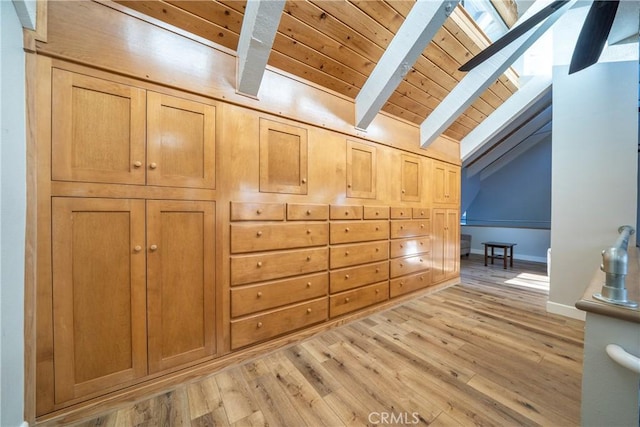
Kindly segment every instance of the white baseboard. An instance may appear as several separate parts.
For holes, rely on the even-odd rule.
[[[29,427],[29,423],[27,421],[23,421],[21,425],[19,426],[22,427]]]
[[[517,260],[531,261],[533,262],[546,263],[547,261],[546,255],[545,257],[542,257],[534,256],[523,254],[518,254],[517,251],[514,255],[514,259]],[[482,249],[476,249],[472,248],[470,253],[477,254],[484,256],[484,250]],[[498,253],[502,253],[499,250]]]
[[[584,321],[586,318],[586,312],[579,310],[575,307],[553,302],[547,300],[546,307],[548,313],[556,314],[575,319]]]

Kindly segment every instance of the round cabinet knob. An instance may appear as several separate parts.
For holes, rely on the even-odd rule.
[[[378,273],[380,272],[380,269],[378,268],[376,268],[375,272]]]
[[[379,216],[379,212],[377,210],[375,213],[376,216]]]
[[[257,291],[257,298],[261,298],[263,294],[260,290],[258,293]]]
[[[375,228],[376,231],[379,231],[379,227],[377,225]]]
[[[418,260],[420,261],[421,264],[423,261],[423,259]]]
[[[136,252],[140,252],[142,249],[143,248],[139,245],[137,245],[134,247],[134,251]]]
[[[424,277],[423,276],[419,276],[419,280],[422,281],[424,280]]]
[[[401,287],[405,286],[404,285],[404,282],[400,282],[399,285]]]
[[[400,229],[403,230],[404,228],[404,226],[400,226]]]
[[[307,256],[306,259],[308,261],[312,260],[311,259],[311,256]]]
[[[309,229],[307,229],[306,232],[307,234],[311,234],[311,230]]]
[[[262,214],[263,210],[262,212],[262,209],[257,209],[256,214],[258,215]]]
[[[400,216],[404,216],[404,211],[401,211],[400,214]],[[403,191],[404,193],[404,190]]]
[[[307,181],[306,178],[303,178],[301,181],[302,184],[306,184]]]
[[[306,213],[307,216],[310,216],[311,214],[311,210],[307,210]]]
[[[402,191],[403,195],[405,192],[405,190],[403,188]]]
[[[352,185],[351,184],[347,184],[347,188],[352,188]]]
[[[348,303],[350,300],[350,298],[348,297],[345,298],[345,303]]]
[[[375,252],[379,252],[380,250],[381,249],[376,247],[375,250]]]
[[[153,251],[157,251],[158,247],[158,246],[154,244],[150,246],[150,250]]]
[[[140,168],[142,166],[142,162],[140,161],[135,161],[133,164],[134,167],[136,168]]]
[[[306,287],[309,288],[311,287],[311,282],[307,282]]]
[[[350,278],[349,274],[345,274],[345,279],[349,279]]]
[[[312,309],[311,308],[307,308],[306,313],[307,311],[307,315],[308,314],[312,312]]]
[[[263,323],[261,322],[257,322],[256,326],[257,328],[261,328],[263,325]]]
[[[422,224],[421,223],[420,228],[424,228],[424,224]]]
[[[404,248],[404,247],[401,243],[399,246],[400,248]]]
[[[349,232],[349,228],[347,228],[349,227],[345,228],[345,232]]]
[[[256,265],[257,265],[258,268],[262,267],[262,265],[263,265],[261,261],[258,261]]]
[[[259,237],[262,236],[263,233],[261,232],[263,231],[259,231],[255,234]]]
[[[151,168],[149,169],[155,169],[157,168],[157,164],[155,162],[151,162],[153,163],[150,163],[149,167]]]
[[[376,289],[375,292],[377,294],[379,294],[380,290],[378,289]]]
[[[349,255],[349,251],[345,251],[345,256],[348,256]]]

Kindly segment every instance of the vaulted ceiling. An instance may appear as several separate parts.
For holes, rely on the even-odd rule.
[[[339,1],[315,0],[308,1],[290,0],[285,3],[268,61],[269,65],[354,99],[369,77],[413,7],[415,1],[393,0],[361,0]],[[458,67],[491,43],[462,7],[458,5],[381,108],[385,112],[416,124],[421,124],[461,80],[466,74],[458,71]],[[196,1],[176,0],[151,0],[147,1],[117,1],[122,4],[141,13],[235,51],[238,47],[246,2],[238,0],[200,0]],[[509,69],[484,91],[443,133],[457,140],[461,140],[514,93],[518,90],[518,76]]]

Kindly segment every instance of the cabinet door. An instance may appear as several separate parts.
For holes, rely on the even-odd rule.
[[[214,106],[149,91],[147,99],[148,147],[147,160],[148,164],[147,183],[151,185],[198,188],[215,189],[215,119],[216,111]]]
[[[420,201],[421,197],[421,161],[419,157],[411,156],[402,154],[402,162],[401,171],[402,177],[401,200],[404,201]]]
[[[445,231],[446,235],[445,252],[445,274],[447,278],[455,277],[459,271],[459,264],[460,260],[459,255],[460,240],[459,235],[459,218],[458,211],[454,209],[447,209],[446,214],[446,224]]]
[[[347,141],[347,188],[346,193],[347,197],[376,199],[376,148],[370,146],[352,141]]]
[[[145,160],[145,90],[96,78],[69,72],[54,68],[52,86],[52,178],[56,180],[134,184],[144,184],[145,180],[144,164]]]
[[[145,375],[147,371],[147,353],[145,305],[144,201],[114,199],[52,198],[52,260],[55,385],[55,402],[59,403],[91,394]]]
[[[149,355],[149,369],[151,373],[211,357],[215,351],[215,276],[214,272],[215,258],[215,204],[211,202],[171,201],[147,201],[147,268]]]
[[[447,246],[447,236],[446,232],[447,222],[447,209],[433,209],[432,238],[432,276],[433,282],[440,282],[446,278],[445,265],[445,249]]]
[[[439,203],[446,203],[447,199],[446,195],[448,191],[447,184],[447,168],[445,164],[440,162],[434,161],[433,164],[434,201],[434,202]]]
[[[260,118],[259,162],[260,178],[259,188],[261,192],[268,192],[298,194],[307,194],[307,162],[308,152],[306,129],[275,122]]]
[[[460,201],[459,195],[460,193],[460,167],[449,165],[446,172],[447,180],[446,179],[447,187],[447,202],[453,204],[458,204]]]

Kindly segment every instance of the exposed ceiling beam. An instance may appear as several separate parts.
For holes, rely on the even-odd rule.
[[[36,30],[36,0],[13,0],[13,4],[17,15],[23,28],[31,30]]]
[[[237,49],[237,84],[236,89],[238,93],[255,97],[257,96],[277,30],[285,3],[285,0],[251,0],[247,1]]]
[[[618,8],[608,39],[608,44],[614,44],[626,41],[633,36],[636,43],[639,31],[638,24],[638,16],[640,16],[640,2],[636,1],[621,1]]]
[[[366,129],[411,68],[456,6],[459,1],[445,0],[447,1],[418,0],[413,6],[402,25],[397,32],[386,50],[355,99],[356,121],[356,128]]]
[[[539,143],[548,139],[551,138],[551,129],[543,131],[541,130],[528,137],[519,144],[497,160],[481,171],[480,180],[483,180],[495,173],[519,157]]]
[[[557,10],[539,25],[531,29],[491,57],[470,71],[454,88],[427,118],[421,125],[420,134],[422,148],[426,148],[448,128],[494,81],[568,10],[577,0],[572,0]],[[534,13],[540,10],[548,2],[536,2],[519,22],[520,23],[527,19],[530,13]]]

